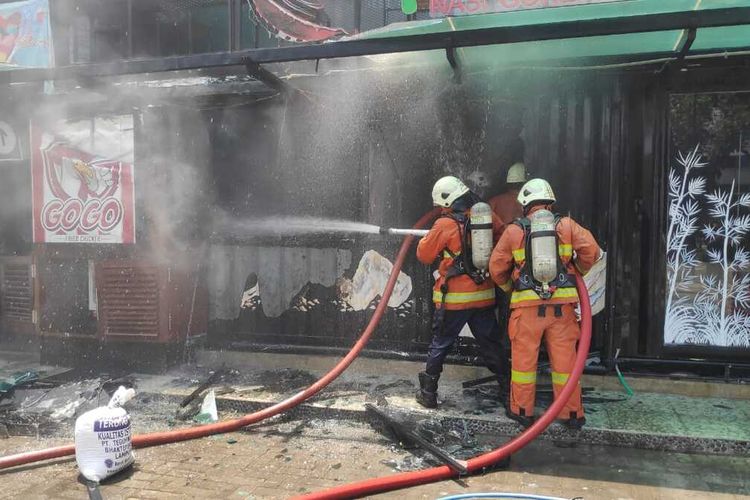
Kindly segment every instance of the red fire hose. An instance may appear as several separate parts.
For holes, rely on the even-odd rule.
[[[238,419],[195,427],[134,436],[132,441],[133,447],[140,448],[200,438],[215,434],[231,432],[279,414],[298,405],[318,393],[344,372],[358,356],[369,340],[386,310],[387,305],[410,247],[415,236],[406,236],[401,246],[394,263],[392,272],[373,315],[361,336],[346,356],[326,374],[308,388],[285,400],[265,409],[244,416]],[[69,445],[12,455],[0,458],[0,469],[8,468],[40,461],[67,456],[75,454],[74,445]],[[436,216],[438,212],[437,208],[421,217],[413,227],[419,230]]]
[[[497,462],[526,446],[549,426],[562,409],[576,386],[583,371],[590,347],[592,318],[588,292],[581,277],[577,276],[576,284],[581,305],[582,317],[581,337],[579,342],[575,364],[568,381],[563,388],[559,396],[542,416],[530,427],[518,436],[499,448],[468,460],[467,467],[470,473],[476,472]],[[453,478],[457,476],[456,472],[447,466],[442,466],[429,469],[404,473],[347,484],[326,490],[298,497],[305,500],[359,498],[368,495],[406,488]]]

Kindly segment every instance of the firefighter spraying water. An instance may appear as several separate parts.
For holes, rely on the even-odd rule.
[[[503,361],[508,357],[504,354],[494,309],[496,304],[494,286],[488,275],[489,261],[493,246],[502,231],[502,223],[492,212],[490,208],[459,179],[451,175],[437,180],[432,192],[433,204],[441,209],[442,213],[429,232],[420,242],[417,249],[417,257],[424,264],[431,264],[437,259],[439,263],[433,294],[435,309],[432,325],[432,337],[425,370],[419,374],[420,389],[417,394],[417,402],[428,408],[436,408],[438,404],[437,393],[438,383],[445,359],[464,326],[468,324],[480,347],[485,364],[496,376],[501,388],[501,401],[505,403],[507,388],[507,378]]]

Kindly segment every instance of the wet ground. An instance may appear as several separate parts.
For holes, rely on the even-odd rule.
[[[357,480],[394,474],[394,463],[417,462],[429,467],[431,459],[421,452],[413,454],[397,446],[367,424],[339,420],[293,419],[254,427],[246,431],[138,451],[135,468],[105,482],[100,489],[105,499],[146,498],[286,498]],[[722,499],[747,498],[750,491],[750,458],[694,455],[582,445],[575,449],[558,448],[547,442],[536,442],[513,457],[510,470],[383,494],[381,498],[437,498],[449,494],[493,491],[530,493],[568,498],[597,499]],[[77,471],[73,460],[60,460],[43,465],[0,473],[0,498],[48,499],[57,498],[86,499],[86,490],[77,480]],[[0,453],[36,448],[62,441],[15,437],[0,441]],[[478,435],[474,437],[484,446],[495,446],[506,437]]]
[[[129,405],[135,432],[151,432],[191,424],[190,412],[178,411],[180,401],[214,373],[219,372],[211,386],[216,395],[221,419],[227,419],[279,401],[297,393],[317,379],[321,372],[314,370],[243,366],[232,368],[216,363],[182,366],[158,375],[131,373],[93,373],[34,365],[33,360],[21,357],[14,362],[0,360],[0,377],[31,368],[39,372],[40,380],[20,388],[0,401],[0,421],[11,435],[71,437],[74,419],[87,410],[106,403],[119,384],[134,386],[137,396]],[[622,390],[596,390],[583,385],[587,424],[583,432],[572,436],[555,424],[545,436],[551,439],[593,444],[611,444],[661,450],[750,455],[750,399],[704,398],[642,392],[629,396]],[[370,402],[411,420],[434,419],[447,429],[462,432],[512,434],[518,431],[517,425],[505,417],[499,401],[497,386],[493,383],[466,388],[454,377],[441,379],[439,411],[426,411],[414,402],[415,381],[398,373],[370,373],[358,371],[353,367],[297,411],[312,417],[336,417],[365,421],[364,405]],[[537,400],[538,414],[552,401],[551,388],[540,383]],[[205,391],[186,408],[197,410]]]
[[[422,410],[414,402],[415,383],[395,370],[378,374],[350,369],[327,389],[296,410],[241,432],[139,451],[135,468],[101,487],[105,498],[282,498],[359,479],[428,467],[439,462],[419,449],[405,449],[383,425],[363,410],[366,403],[375,404],[457,459],[466,459],[498,446],[520,431],[516,424],[503,417],[494,383],[463,389],[460,379],[446,376],[441,383],[441,408],[437,411]],[[623,391],[584,389],[588,426],[577,435],[556,424],[540,440],[514,457],[511,470],[394,493],[388,498],[438,498],[441,494],[483,491],[519,491],[573,498],[739,498],[750,493],[750,425],[750,400],[702,398],[640,392],[629,398]],[[230,368],[217,363],[183,366],[159,375],[128,373],[91,373],[36,365],[22,357],[13,361],[0,359],[1,377],[31,368],[38,372],[39,380],[18,388],[0,402],[0,452],[4,455],[72,442],[74,420],[86,410],[105,403],[119,384],[135,386],[137,397],[127,405],[135,434],[196,425],[179,405],[183,398],[218,371],[211,386],[217,398],[220,420],[229,420],[297,393],[320,376],[317,370],[256,367]],[[74,461],[62,460],[42,466],[31,466],[0,473],[0,498],[84,498]],[[551,393],[541,386],[538,404],[542,407],[550,402]],[[678,453],[686,448],[694,452],[708,450],[715,455]],[[205,391],[193,401],[201,402]],[[619,446],[601,446],[602,441]]]

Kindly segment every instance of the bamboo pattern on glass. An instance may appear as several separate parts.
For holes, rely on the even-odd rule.
[[[740,214],[742,208],[750,208],[750,193],[737,194],[738,187],[734,181],[728,189],[717,189],[710,193],[706,192],[707,179],[699,173],[705,166],[697,145],[689,154],[678,153],[677,165],[670,170],[668,187],[669,191],[667,241],[667,289],[664,340],[666,344],[702,344],[718,346],[739,346],[750,347],[750,251],[743,245],[750,230],[750,214]],[[700,251],[695,246],[693,237],[699,232],[712,247]],[[711,218],[700,228],[700,218],[705,215]]]

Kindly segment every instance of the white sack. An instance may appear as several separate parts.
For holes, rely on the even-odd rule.
[[[121,386],[115,393],[107,406],[103,406],[87,412],[82,415],[76,420],[75,429],[75,444],[76,460],[81,474],[89,480],[98,482],[121,471],[131,465],[136,460],[132,451],[130,418],[128,414],[121,406],[135,396],[134,390]]]

